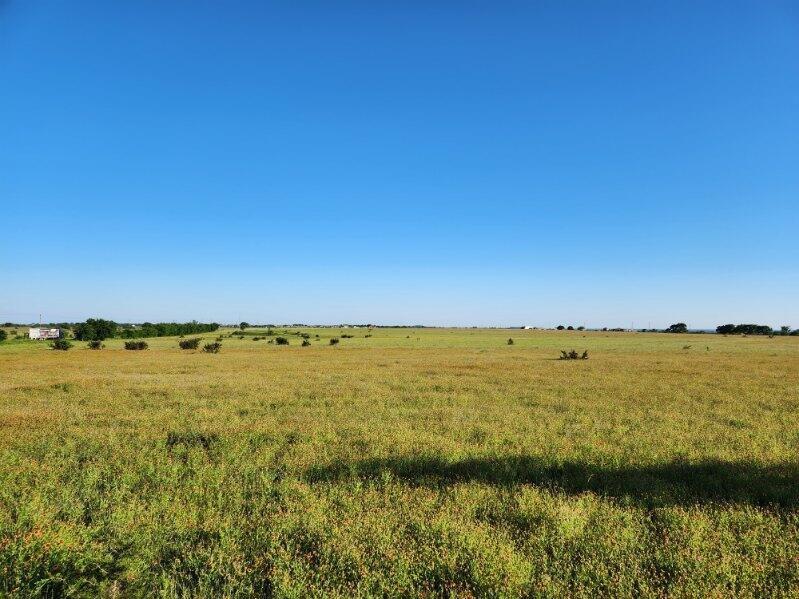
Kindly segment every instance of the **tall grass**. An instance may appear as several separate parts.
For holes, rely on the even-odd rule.
[[[123,352],[121,340],[108,340],[104,351],[52,352],[43,343],[7,341],[0,348],[0,595],[21,596],[530,596],[792,596],[799,587],[799,409],[799,337],[774,338],[580,333],[592,359],[573,364],[557,360],[564,334],[514,330],[514,346],[507,346],[508,331],[421,330],[409,344],[406,330],[381,329],[375,338],[352,337],[332,352],[326,343],[281,347],[226,338],[225,351],[215,356],[180,351],[175,338],[149,339],[150,352]],[[710,350],[683,352],[686,341]],[[332,330],[310,330],[329,340]]]

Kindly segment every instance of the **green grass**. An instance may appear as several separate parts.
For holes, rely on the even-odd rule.
[[[0,595],[31,596],[441,596],[799,596],[799,338],[450,329],[298,329],[311,334],[311,347],[300,347],[302,338],[275,327],[292,345],[225,337],[219,355],[178,349],[176,338],[148,339],[148,351],[124,351],[122,340],[107,340],[105,350],[89,351],[80,342],[67,352],[49,351],[45,343],[9,339],[0,347]],[[558,361],[562,348],[590,351],[588,361]],[[329,346],[343,332],[354,337]]]

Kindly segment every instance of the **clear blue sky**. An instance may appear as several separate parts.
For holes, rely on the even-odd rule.
[[[799,327],[799,9],[795,2],[280,2],[39,2],[0,0],[0,320],[75,320],[97,315],[122,321],[175,320],[419,323],[445,325],[513,325],[664,326],[681,320],[696,328],[740,321]]]

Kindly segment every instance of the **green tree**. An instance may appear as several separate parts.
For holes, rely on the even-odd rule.
[[[664,332],[671,333],[686,333],[688,330],[686,323],[676,323],[669,326]]]
[[[0,329],[0,342],[5,341],[7,338],[7,333],[4,329]]]
[[[75,339],[82,341],[88,341],[97,340],[101,341],[114,336],[118,325],[113,321],[97,318],[91,318],[82,323],[77,325],[73,331]]]
[[[245,321],[242,321],[239,326],[240,329],[244,330],[244,329],[249,327],[251,325]]]

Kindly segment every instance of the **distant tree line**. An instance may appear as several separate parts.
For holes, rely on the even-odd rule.
[[[774,334],[773,328],[767,325],[747,324],[740,324],[736,325],[732,324],[725,324],[717,327],[715,331],[719,334],[735,334],[758,335],[770,335]],[[790,329],[787,327],[782,327],[782,334],[788,334]]]
[[[185,335],[217,331],[220,325],[216,323],[201,323],[194,321],[186,323],[153,323],[145,322],[138,326],[129,324],[119,325],[113,321],[97,318],[91,318],[73,327],[74,338],[81,341],[101,341],[108,338],[119,337],[126,339]]]
[[[193,321],[185,323],[152,323],[146,322],[134,328],[130,327],[122,328],[120,337],[129,339],[133,338],[175,336],[212,332],[218,330],[220,324],[216,323],[201,323]]]

